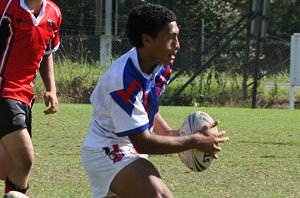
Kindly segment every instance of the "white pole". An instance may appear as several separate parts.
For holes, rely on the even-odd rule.
[[[300,58],[299,54],[300,52],[300,34],[298,33],[294,33],[291,37],[290,57],[290,86],[289,103],[289,107],[290,109],[294,109],[294,102],[295,96],[294,98],[295,92],[295,86],[299,86],[300,84]]]
[[[294,110],[294,87],[291,83],[290,85],[290,92],[289,96],[290,94],[289,99],[289,108],[290,110]]]
[[[115,0],[115,34],[114,32],[115,36],[117,36],[118,32],[118,0]]]
[[[105,34],[100,36],[100,64],[103,65],[109,65],[111,62],[111,56],[112,30],[112,1],[110,0],[105,0]]]
[[[112,1],[110,0],[106,0],[105,3],[106,4],[105,7],[105,35],[107,36],[111,36],[112,15]]]

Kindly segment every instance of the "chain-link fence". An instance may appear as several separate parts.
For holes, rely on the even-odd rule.
[[[69,59],[76,62],[85,63],[91,63],[100,62],[100,37],[96,35],[87,36],[69,35],[63,35],[62,43],[60,49],[56,54],[59,59]],[[202,48],[202,41],[200,36],[197,35],[193,36],[180,37],[180,49],[177,55],[174,68],[181,68],[188,64],[194,64],[194,68],[200,65],[202,60],[205,61],[210,56],[217,51],[221,44],[217,42],[214,47],[209,46],[215,41],[211,39],[204,40],[204,44]],[[259,66],[261,70],[270,73],[280,72],[289,70],[290,46],[290,42],[267,39],[262,43],[261,47],[260,62]],[[243,64],[243,61],[245,42],[239,38],[232,41],[232,43],[219,55],[221,56],[215,58],[214,61],[220,71],[230,70],[230,68],[238,69],[238,66]],[[113,37],[112,41],[111,58],[116,58],[125,53],[132,47],[127,38]],[[255,48],[250,45],[250,69],[254,59]],[[210,51],[206,51],[204,50],[210,47]]]
[[[180,49],[178,53],[173,67],[175,76],[182,80],[188,81],[193,76],[197,77],[192,79],[186,89],[191,90],[189,86],[193,85],[194,79],[199,82],[199,78],[204,76],[203,85],[192,88],[195,92],[196,89],[200,94],[188,93],[183,89],[183,95],[172,99],[175,104],[190,105],[190,102],[182,102],[184,97],[188,101],[194,101],[203,102],[200,95],[204,95],[209,102],[216,103],[217,98],[212,97],[212,91],[206,88],[210,85],[209,81],[214,80],[217,84],[218,94],[225,93],[225,84],[232,87],[234,85],[240,95],[235,99],[230,98],[235,94],[227,94],[229,98],[223,97],[224,102],[220,104],[226,104],[226,101],[239,100],[242,98],[242,82],[246,72],[246,80],[248,87],[248,100],[251,93],[251,84],[253,81],[253,72],[255,64],[255,59],[256,45],[255,40],[250,40],[249,45],[249,56],[245,57],[246,42],[244,36],[237,36],[227,43],[226,38],[209,38],[203,39],[202,35],[186,35],[180,37]],[[62,43],[60,49],[56,54],[56,60],[63,60],[67,59],[75,62],[87,64],[96,64],[100,66],[100,36],[78,36],[62,35]],[[289,72],[290,59],[290,43],[288,42],[265,39],[261,44],[258,69],[259,79],[265,76],[274,75],[278,75]],[[111,48],[112,60],[127,52],[132,47],[126,38],[114,37],[111,43]],[[172,93],[169,93],[168,96],[175,94],[185,82],[175,87]],[[245,61],[248,63],[245,67]],[[168,103],[166,99],[164,104]],[[204,64],[205,68],[201,69]],[[192,98],[186,96],[192,96]]]

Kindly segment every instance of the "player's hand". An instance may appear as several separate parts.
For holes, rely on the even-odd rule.
[[[168,136],[180,136],[179,131],[179,129],[173,129],[168,132]]]
[[[44,110],[44,114],[53,114],[57,112],[58,110],[58,100],[55,92],[45,92],[44,97],[45,106],[50,108],[48,108],[49,109]],[[50,103],[50,107],[49,106]]]
[[[214,123],[207,125],[203,126],[196,134],[199,136],[198,143],[199,145],[198,149],[201,150],[201,151],[209,154],[216,159],[218,159],[217,152],[221,151],[221,147],[217,144],[229,141],[229,139],[228,137],[224,137],[222,136],[226,133],[225,132],[224,130],[220,131],[217,131],[213,129],[213,128],[217,126],[219,122],[217,121],[214,122]]]

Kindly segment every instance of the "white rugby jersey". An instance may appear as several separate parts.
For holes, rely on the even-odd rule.
[[[159,107],[158,100],[165,87],[170,79],[171,69],[171,65],[157,65],[153,72],[149,75],[142,72],[138,62],[137,52],[136,48],[133,48],[114,62],[108,69],[102,77],[93,91],[90,100],[93,107],[93,113],[88,133],[87,134],[83,146],[95,148],[103,148],[117,144],[122,145],[131,144],[128,136],[134,134],[142,132],[147,128],[151,132],[153,128],[153,123],[155,115],[158,111]]]

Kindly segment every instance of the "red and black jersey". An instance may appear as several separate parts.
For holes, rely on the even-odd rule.
[[[59,31],[62,18],[60,10],[56,4],[49,0],[44,0],[40,12],[38,16],[34,16],[23,0],[0,0],[0,18],[3,14],[3,17],[0,28],[0,98],[10,98],[18,100],[30,105],[34,95],[32,89],[35,76],[42,60],[43,55],[50,54],[58,49],[60,42]]]

